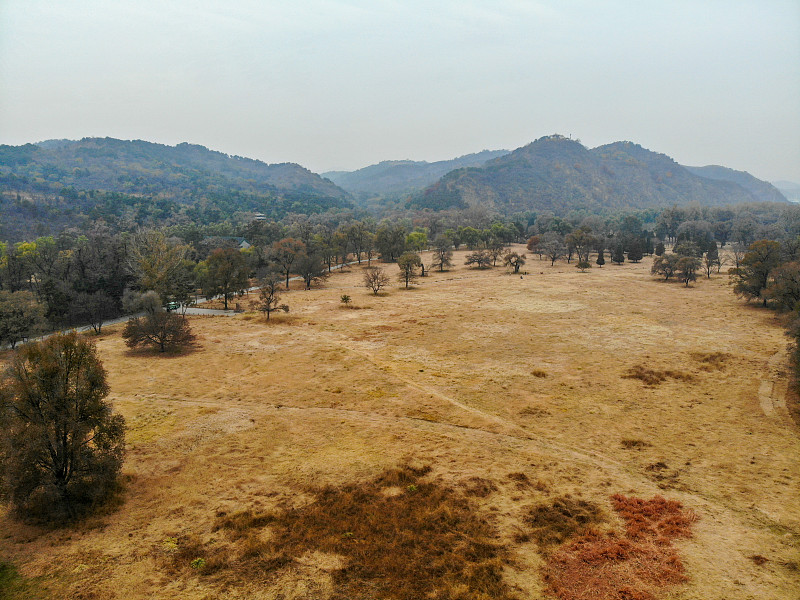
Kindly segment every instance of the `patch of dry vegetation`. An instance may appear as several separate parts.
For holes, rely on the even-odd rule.
[[[649,501],[615,494],[612,498],[613,509],[625,520],[626,530],[624,536],[614,532],[603,533],[592,527],[584,533],[552,554],[545,568],[544,576],[549,586],[548,591],[561,600],[588,600],[600,598],[607,600],[654,600],[662,589],[687,581],[683,563],[671,544],[673,540],[691,536],[691,526],[695,519],[694,513],[683,510],[681,504],[658,496]]]
[[[514,597],[502,577],[503,568],[509,561],[509,550],[497,542],[495,530],[467,496],[454,489],[423,479],[430,469],[406,467],[386,471],[372,481],[307,490],[314,500],[301,507],[274,513],[261,513],[250,510],[219,515],[214,529],[227,532],[230,543],[222,548],[216,543],[204,546],[195,539],[176,539],[176,551],[170,553],[168,562],[175,574],[189,575],[193,570],[199,575],[233,583],[244,578],[261,578],[266,583],[281,570],[311,554],[320,553],[332,558],[333,598],[349,599],[381,597],[400,600],[429,597],[445,600],[482,598],[502,600]],[[489,482],[471,482],[479,484],[479,489],[493,488]],[[270,530],[266,540],[264,534],[265,527]]]
[[[661,370],[649,368],[640,364],[632,367],[623,375],[623,378],[632,379],[639,379],[648,386],[655,386],[665,381],[669,378],[678,381],[690,382],[695,378],[692,374],[672,369]]]

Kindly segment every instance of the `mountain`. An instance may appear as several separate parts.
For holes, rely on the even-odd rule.
[[[737,184],[750,192],[758,201],[767,202],[784,202],[788,199],[778,188],[770,183],[758,179],[747,172],[743,171],[739,171],[724,167],[715,165],[696,167],[684,166],[688,171],[696,175],[709,179],[720,181],[728,181]]]
[[[450,172],[434,184],[409,199],[410,206],[437,210],[481,205],[504,212],[547,210],[562,214],[574,209],[605,210],[659,208],[695,202],[705,205],[717,205],[761,201],[760,197],[734,181],[711,179],[693,174],[666,155],[653,152],[631,142],[618,142],[588,149],[577,141],[553,134],[490,161],[481,167],[465,168]]]
[[[489,160],[507,154],[508,150],[484,151],[462,156],[454,159],[434,162],[403,160],[393,161],[385,161],[350,172],[346,171],[334,171],[321,174],[337,185],[354,195],[367,196],[404,196],[427,187],[452,170],[467,167],[481,166]]]
[[[100,219],[120,227],[150,224],[168,225],[179,222],[214,223],[230,220],[235,213],[259,212],[278,219],[291,212],[312,213],[352,206],[349,194],[331,182],[294,163],[267,164],[257,160],[229,155],[186,143],[170,146],[138,140],[127,141],[110,138],[85,138],[79,141],[55,140],[21,146],[0,145],[0,213],[2,217],[0,239],[15,239],[27,229],[51,233],[67,226],[81,226],[88,221]]]
[[[771,184],[778,189],[789,201],[800,203],[800,184],[788,181],[776,181]]]

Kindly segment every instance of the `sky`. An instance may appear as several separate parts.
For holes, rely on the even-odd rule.
[[[453,1],[235,0],[0,0],[0,144],[16,145],[48,139],[98,137],[145,140],[172,145],[186,141],[231,154],[275,162],[296,162],[314,171],[351,170],[390,159],[442,160],[486,149],[514,149],[548,134],[570,135],[589,147],[627,139],[690,166],[717,164],[750,172],[761,179],[800,181],[800,0]]]

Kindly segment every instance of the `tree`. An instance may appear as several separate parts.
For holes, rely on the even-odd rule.
[[[183,295],[183,292],[177,291],[176,286],[186,284],[184,279],[186,267],[185,262],[189,252],[189,247],[181,244],[170,243],[163,232],[151,230],[137,232],[132,238],[128,246],[128,267],[136,279],[139,289],[143,291],[152,290],[156,292],[164,303],[173,302],[175,295]],[[91,248],[87,248],[87,254],[92,254]],[[90,293],[96,290],[82,290]]]
[[[274,243],[271,249],[269,258],[270,262],[274,264],[278,272],[282,273],[285,278],[285,283],[286,289],[289,289],[289,281],[293,266],[299,255],[305,251],[306,247],[304,243],[294,238],[286,238]]]
[[[477,250],[467,255],[465,259],[465,265],[471,266],[473,265],[480,269],[490,268],[492,263],[492,256],[487,250]]]
[[[625,260],[625,256],[623,247],[622,243],[618,242],[614,245],[611,254],[611,262],[621,265]]]
[[[109,390],[104,369],[93,344],[74,333],[56,335],[43,342],[29,344],[16,353],[2,375],[2,393],[0,397],[0,425],[4,434],[0,439],[0,488],[16,510],[24,517],[60,521],[80,516],[115,489],[116,480],[124,457],[124,418],[112,413],[111,406],[104,400]]]
[[[419,252],[425,250],[428,246],[428,242],[427,233],[423,231],[414,231],[407,235],[405,243],[406,248],[410,251]]]
[[[448,267],[452,266],[452,258],[453,254],[451,250],[451,242],[446,236],[439,236],[434,240],[433,257],[433,261],[431,264],[431,268],[438,268],[442,272]]]
[[[589,262],[589,254],[598,241],[596,237],[592,235],[590,230],[580,228],[574,231],[566,236],[565,240],[568,246],[574,249],[578,256],[578,262]]]
[[[697,278],[697,272],[700,267],[700,261],[696,257],[690,256],[680,256],[676,264],[676,271],[679,279],[688,287],[690,281],[695,281]]]
[[[294,270],[302,277],[306,290],[311,289],[312,283],[325,279],[328,275],[325,270],[324,265],[320,256],[313,248],[308,251],[300,254]]]
[[[70,306],[73,320],[78,323],[89,323],[96,334],[100,334],[103,323],[116,314],[116,306],[114,301],[105,291],[98,291],[92,294],[84,292],[80,292],[73,296]]]
[[[772,270],[769,277],[770,282],[763,294],[766,299],[773,300],[778,307],[784,309],[797,311],[800,307],[800,262],[789,262],[778,267]]]
[[[207,297],[222,295],[224,303],[224,309],[228,310],[228,301],[233,298],[235,294],[247,289],[249,282],[249,270],[244,255],[237,249],[227,248],[213,250],[206,262],[207,268],[204,281],[202,282],[204,291]]]
[[[542,238],[542,242],[540,246],[545,256],[551,260],[551,265],[552,267],[557,259],[563,258],[566,252],[566,247],[561,237],[557,234],[553,232],[547,232]]]
[[[634,238],[636,239],[631,240],[628,250],[628,260],[632,262],[636,263],[642,260],[643,256],[643,244],[639,238]]]
[[[397,261],[400,270],[399,277],[400,281],[404,283],[406,288],[417,279],[417,269],[422,265],[421,260],[418,254],[411,252],[406,252],[399,257]]]
[[[127,304],[129,309],[145,311],[145,315],[131,319],[127,322],[121,334],[129,348],[134,348],[141,345],[151,344],[163,353],[168,349],[178,348],[190,344],[195,338],[185,316],[165,311],[158,296],[152,291],[140,295]]]
[[[655,255],[657,256],[661,256],[664,254],[665,250],[665,246],[663,242],[664,241],[659,241],[655,248]]]
[[[380,254],[382,260],[389,262],[393,262],[405,251],[406,229],[399,224],[388,224],[384,223],[377,231],[375,235],[375,246]]]
[[[257,307],[261,312],[265,313],[269,322],[271,312],[278,310],[288,312],[290,307],[286,304],[281,304],[278,292],[278,287],[282,280],[280,273],[271,272],[266,275],[260,284],[259,301]]]
[[[664,275],[664,279],[668,280],[676,273],[677,263],[680,257],[679,255],[673,254],[665,254],[661,256],[656,256],[651,267],[651,273],[654,274]]]
[[[605,263],[606,262],[604,256],[604,250],[601,246],[598,252],[598,256],[596,260],[596,264],[600,267],[602,268],[602,267]]]
[[[520,255],[516,252],[512,252],[505,255],[504,260],[504,265],[513,268],[515,274],[519,273],[520,268],[526,263],[525,254]]]
[[[374,295],[377,295],[381,289],[389,285],[390,279],[383,269],[378,267],[368,267],[364,272],[363,280],[366,287],[372,290]]]
[[[12,291],[0,291],[0,348],[8,344],[13,349],[19,341],[38,335],[44,331],[46,325],[43,308],[36,300],[33,294],[28,290]]]
[[[580,269],[582,271],[580,272],[584,272],[588,269],[591,268],[591,264],[589,261],[583,260],[585,261],[580,261],[576,264],[576,268]]]
[[[704,266],[707,274],[707,278],[711,279],[710,278],[711,272],[715,266],[719,268],[720,263],[720,259],[719,252],[717,247],[716,242],[712,242],[707,251],[704,258]]]
[[[734,293],[749,299],[762,299],[764,307],[767,303],[767,297],[763,294],[768,285],[769,274],[774,269],[779,266],[781,247],[777,241],[761,240],[750,245],[738,268],[732,270],[732,276],[734,280]]]

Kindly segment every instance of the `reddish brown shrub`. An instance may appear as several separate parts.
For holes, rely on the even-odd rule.
[[[585,600],[601,598],[608,600],[653,600],[660,588],[677,584],[686,580],[682,563],[671,543],[673,539],[691,536],[691,524],[697,519],[692,512],[683,510],[680,503],[659,497],[647,500],[614,495],[611,504],[626,523],[626,532],[624,536],[614,533],[603,534],[594,529],[590,529],[552,554],[544,570],[544,577],[550,593],[562,600]]]

